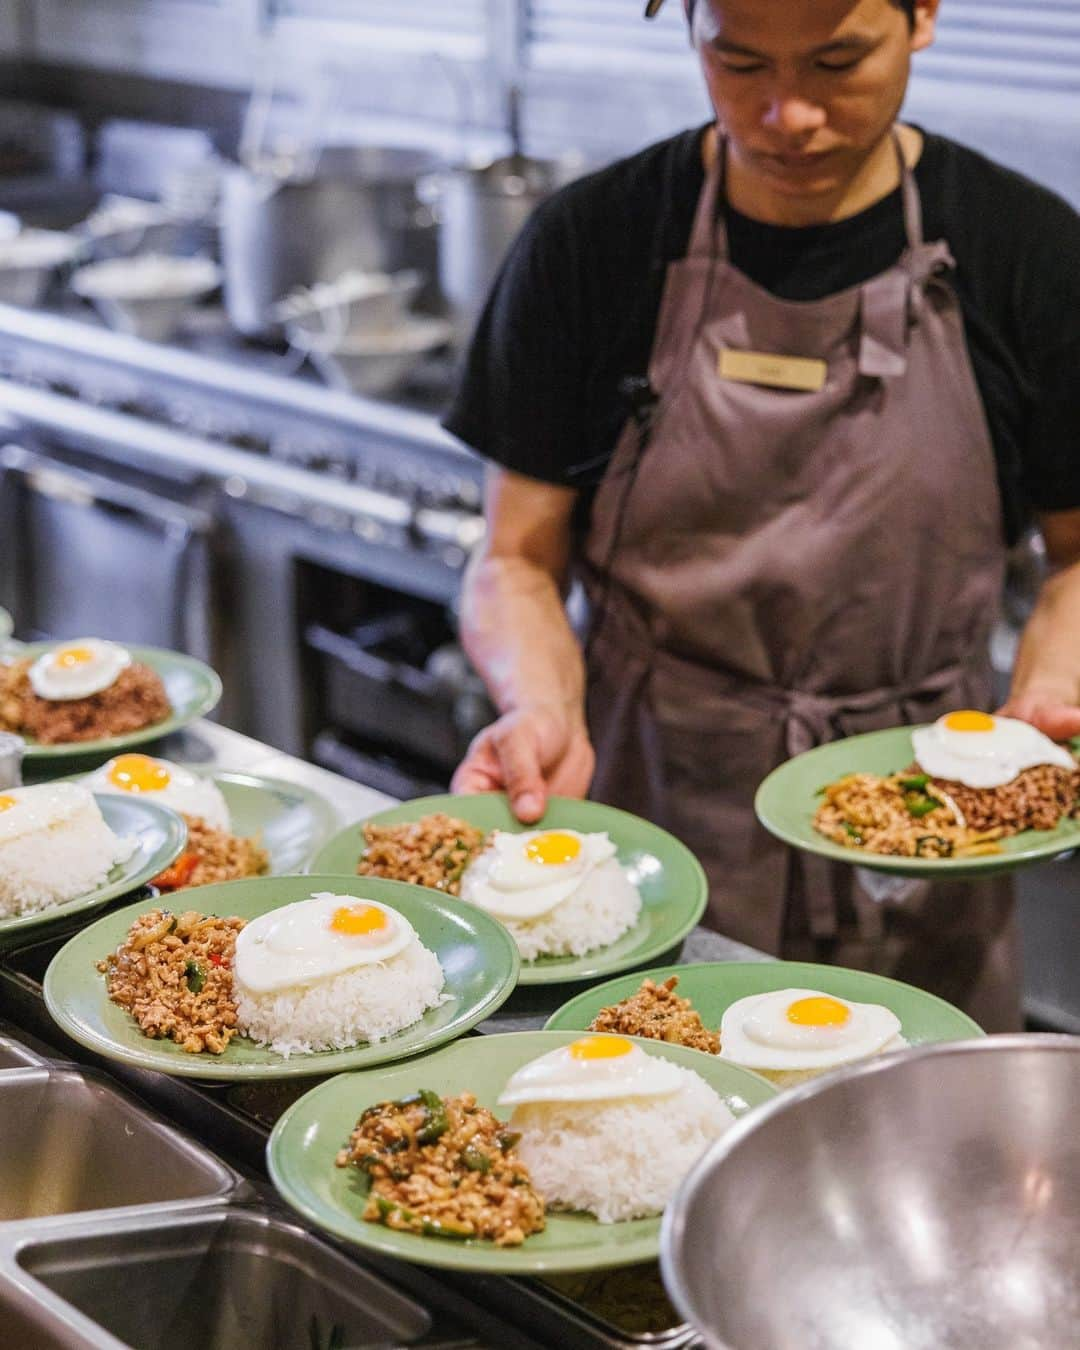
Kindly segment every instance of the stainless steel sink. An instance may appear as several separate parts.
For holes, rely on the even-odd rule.
[[[40,1066],[46,1063],[43,1057],[32,1051],[13,1038],[0,1034],[0,1070],[30,1066]]]
[[[102,1227],[78,1219],[43,1236],[20,1234],[7,1253],[0,1249],[0,1319],[7,1317],[5,1305],[22,1307],[35,1332],[26,1344],[62,1348],[162,1350],[232,1350],[242,1346],[279,1350],[344,1350],[404,1345],[430,1333],[432,1322],[424,1309],[301,1228],[261,1210],[232,1208],[173,1216],[115,1216]]]
[[[11,1070],[0,1074],[0,1224],[36,1218],[133,1206],[167,1206],[170,1210],[206,1204],[230,1196],[240,1184],[240,1178],[216,1158],[92,1072],[44,1066]]]

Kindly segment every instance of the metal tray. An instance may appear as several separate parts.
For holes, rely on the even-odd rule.
[[[114,1210],[134,1206],[177,1210],[216,1202],[236,1192],[242,1181],[235,1172],[166,1123],[126,1097],[99,1074],[68,1068],[44,1066],[16,1069],[0,1074],[0,1225],[88,1211]]]
[[[241,1346],[274,1346],[276,1350],[323,1350],[411,1344],[431,1331],[431,1319],[422,1307],[350,1261],[302,1228],[262,1210],[231,1208],[180,1215],[116,1216],[103,1224],[75,1221],[41,1236],[29,1234],[0,1246],[0,1304],[17,1305],[45,1344],[101,1350],[134,1347],[138,1350],[231,1350]]]

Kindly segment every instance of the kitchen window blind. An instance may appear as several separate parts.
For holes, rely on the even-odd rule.
[[[489,0],[269,0],[269,14],[275,19],[325,20],[346,27],[376,47],[440,50],[473,47],[481,54],[486,48],[489,7]]]
[[[1080,0],[942,0],[937,44],[915,60],[919,76],[994,86],[1033,87],[1045,90],[1080,90]],[[688,47],[681,0],[668,0],[657,20],[645,22],[641,0],[526,0],[525,58],[528,65],[546,69],[648,69],[677,76],[690,67],[693,59]]]

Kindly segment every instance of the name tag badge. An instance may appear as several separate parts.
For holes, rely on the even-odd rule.
[[[725,349],[720,352],[718,360],[718,372],[722,379],[806,392],[816,392],[824,387],[827,376],[827,364],[824,360],[777,355],[758,352]]]

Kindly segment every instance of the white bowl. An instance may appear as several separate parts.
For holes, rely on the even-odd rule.
[[[274,317],[285,326],[287,337],[294,331],[340,342],[353,336],[375,333],[385,333],[400,327],[408,316],[407,311],[423,280],[420,273],[412,270],[391,274],[353,270],[343,274],[334,281],[296,289],[274,307]]]
[[[220,283],[221,271],[217,264],[206,258],[181,258],[143,253],[135,257],[111,259],[87,265],[73,275],[71,285],[76,293],[92,302],[110,327],[149,340],[164,340],[175,332],[187,311],[196,300],[212,291]]]
[[[154,253],[168,252],[176,243],[184,223],[174,211],[158,202],[110,194],[104,197],[97,208],[78,228],[83,235],[94,258],[101,260],[132,255],[139,251]]]
[[[453,324],[447,319],[409,316],[399,327],[388,332],[357,335],[337,342],[301,333],[294,334],[294,345],[305,352],[328,384],[337,389],[373,397],[385,396],[400,388],[426,355],[449,342],[453,334]]]
[[[33,307],[41,302],[53,272],[56,268],[72,261],[81,251],[83,244],[77,236],[59,231],[26,229],[0,242],[0,302]]]

